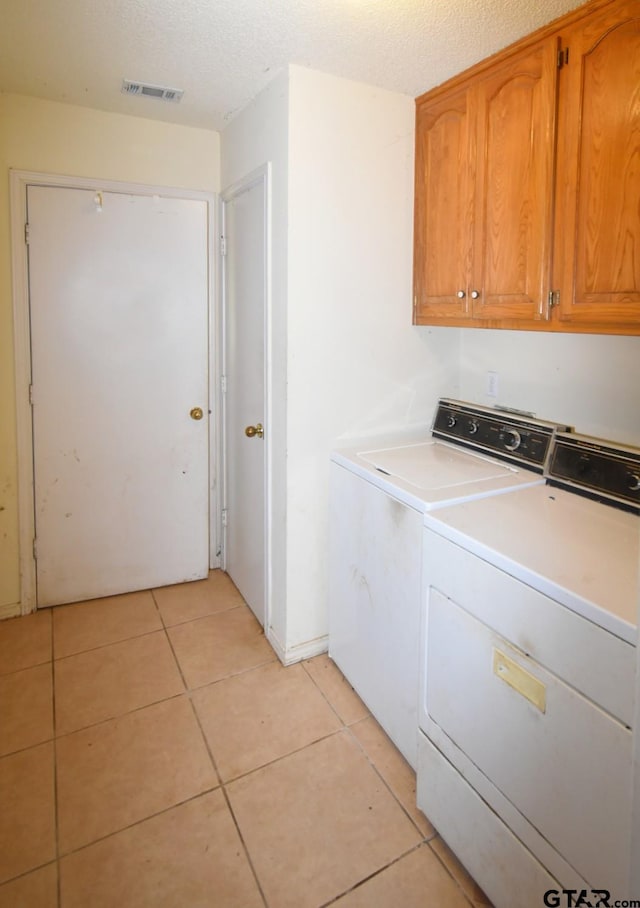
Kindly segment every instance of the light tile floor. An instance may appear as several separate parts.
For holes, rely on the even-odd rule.
[[[284,669],[277,660],[254,617],[227,576],[215,570],[207,580],[52,609],[0,623],[0,908],[323,908],[479,908],[489,903],[415,805],[415,775],[326,655]]]

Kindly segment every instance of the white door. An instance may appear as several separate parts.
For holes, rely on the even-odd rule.
[[[31,320],[37,599],[39,607],[80,600],[205,577],[208,570],[208,254],[206,202],[58,187],[28,186],[30,316]],[[192,418],[191,409],[201,408],[202,419]]]
[[[265,358],[267,280],[266,178],[266,174],[255,180],[239,187],[224,200],[223,219],[226,248],[224,263],[225,310],[224,323],[226,391],[225,398],[225,568],[261,624],[265,625],[266,585],[266,450],[269,427],[266,419]]]

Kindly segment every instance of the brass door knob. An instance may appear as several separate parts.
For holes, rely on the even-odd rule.
[[[247,426],[245,429],[245,433],[247,437],[251,437],[258,436],[259,438],[263,438],[264,432],[262,424],[259,423],[254,426]]]
[[[199,407],[195,407],[190,410],[190,415],[192,419],[197,420],[201,420],[203,417],[203,409]]]

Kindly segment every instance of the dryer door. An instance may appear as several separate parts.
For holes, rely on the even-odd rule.
[[[594,887],[603,884],[622,891],[628,870],[627,844],[630,835],[628,812],[631,765],[631,731],[531,659],[432,586],[429,591],[426,637],[426,707],[430,718],[578,872]]]

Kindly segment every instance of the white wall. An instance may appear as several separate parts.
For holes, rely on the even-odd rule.
[[[411,98],[291,65],[273,81],[224,131],[221,140],[222,186],[226,188],[267,161],[272,163],[273,327],[274,410],[271,433],[274,456],[274,527],[272,545],[273,590],[270,634],[285,659],[292,661],[326,648],[327,612],[328,467],[330,451],[339,439],[429,424],[438,394],[457,392],[459,331],[411,327],[414,105]]]
[[[535,412],[541,417],[566,422],[582,433],[640,445],[640,337],[626,337],[572,334],[560,335],[543,333],[474,329],[464,329],[461,333],[461,368],[460,393],[462,398],[477,402],[498,403]],[[486,397],[487,374],[489,370],[499,373],[499,393],[496,401]]]
[[[287,651],[292,659],[311,641],[322,641],[327,631],[328,462],[330,450],[340,438],[429,424],[438,394],[457,392],[460,332],[440,329],[417,329],[411,326],[414,104],[410,97],[294,66],[290,70],[288,357],[287,598]]]

